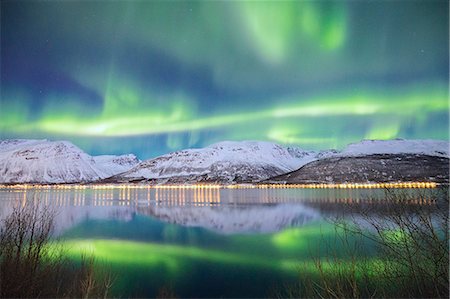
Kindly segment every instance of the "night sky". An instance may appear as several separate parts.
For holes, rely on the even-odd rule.
[[[143,159],[183,148],[205,146],[221,140],[263,140],[310,149],[341,148],[348,143],[366,139],[449,139],[448,67],[449,1],[335,1],[231,2],[209,1],[202,2],[118,1],[1,1],[1,75],[0,138],[46,138],[54,140],[69,140],[91,154],[109,153],[116,154],[133,152]]]

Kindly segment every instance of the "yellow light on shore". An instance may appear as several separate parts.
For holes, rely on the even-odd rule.
[[[27,189],[66,190],[70,190],[99,189],[103,190],[110,189],[195,189],[219,189],[223,188],[232,189],[251,189],[255,188],[262,189],[371,189],[402,188],[412,189],[413,188],[435,188],[439,186],[439,184],[434,182],[390,182],[388,183],[318,183],[296,184],[231,184],[227,185],[213,184],[194,184],[172,185],[157,185],[135,184],[11,184],[0,184],[0,189],[27,190]]]

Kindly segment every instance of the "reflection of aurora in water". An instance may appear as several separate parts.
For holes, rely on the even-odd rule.
[[[81,252],[94,254],[101,263],[106,263],[117,277],[112,293],[118,296],[154,297],[162,286],[170,285],[179,296],[186,297],[207,297],[268,296],[272,286],[296,282],[299,266],[303,274],[314,275],[315,271],[311,253],[318,257],[328,257],[328,253],[322,242],[329,240],[333,246],[333,254],[343,258],[343,263],[347,263],[348,253],[336,244],[334,225],[319,217],[341,211],[346,205],[357,206],[371,205],[378,212],[382,206],[387,204],[382,190],[368,189],[257,189],[195,188],[86,189],[79,190],[65,190],[61,189],[39,190],[30,189],[24,190],[0,189],[0,216],[6,214],[13,205],[22,204],[28,200],[39,201],[56,207],[59,212],[57,223],[59,227],[58,233],[67,246],[69,256],[78,261]],[[357,245],[369,262],[381,262],[373,258],[371,244],[365,243]],[[424,199],[409,203],[425,208],[435,209],[435,202]],[[271,230],[251,225],[255,223],[269,222]],[[402,190],[410,193],[426,190]],[[221,221],[225,224],[230,225],[221,229]],[[433,188],[426,192],[436,192]]]

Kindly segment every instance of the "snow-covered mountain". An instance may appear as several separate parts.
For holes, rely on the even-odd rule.
[[[91,182],[103,180],[110,182],[147,182],[155,184],[185,184],[202,182],[227,184],[232,183],[256,182],[276,177],[273,181],[300,182],[350,182],[420,180],[444,182],[448,181],[449,142],[432,140],[367,140],[349,145],[341,152],[333,150],[319,152],[307,151],[293,147],[284,147],[273,143],[256,141],[245,141],[239,142],[227,141],[214,144],[205,148],[181,150],[142,162],[133,155],[113,156],[90,156],[68,141],[29,140],[0,140],[0,183],[62,183]]]
[[[61,183],[92,182],[121,172],[132,167],[139,162],[134,155],[118,156],[120,157],[108,156],[92,157],[71,143],[66,141],[30,140],[2,140],[0,143],[0,183]]]
[[[378,154],[416,154],[443,157],[449,157],[450,146],[448,141],[434,140],[413,140],[396,139],[392,140],[364,140],[360,142],[350,144],[341,152],[336,154],[339,156],[358,156]]]
[[[134,154],[128,154],[124,155],[117,156],[113,155],[107,155],[93,156],[95,163],[97,168],[102,171],[105,175],[105,177],[109,177],[129,170],[133,167],[137,165],[140,161]]]
[[[235,142],[231,141],[225,141],[200,149],[188,149],[175,152],[142,162],[130,170],[119,175],[112,177],[109,181],[149,181],[155,183],[184,183],[207,182],[227,183],[240,182],[251,182],[258,181],[294,170],[311,161],[315,160],[317,154],[314,152],[284,147],[270,142],[250,141]]]
[[[416,181],[449,183],[449,142],[430,140],[405,140],[397,139],[384,141],[376,140],[367,140],[347,146],[343,151],[330,155],[326,155],[315,161],[309,163],[292,172],[272,178],[268,181],[276,183],[359,183]]]

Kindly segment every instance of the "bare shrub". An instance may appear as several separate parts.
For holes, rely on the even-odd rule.
[[[361,213],[362,221],[353,221],[352,227],[345,229],[349,233],[358,234],[377,243],[378,255],[382,260],[377,275],[390,283],[389,291],[396,297],[433,298],[448,298],[449,290],[449,253],[448,206],[449,200],[447,188],[433,190],[427,190],[411,193],[406,190],[386,190],[386,197],[389,201],[387,213],[378,214],[374,211],[367,209]]]
[[[382,209],[375,209],[370,205],[348,206],[351,216],[333,218],[332,222],[336,228],[336,241],[324,240],[320,246],[326,247],[326,258],[313,256],[315,274],[301,275],[297,286],[289,286],[281,293],[280,297],[329,298],[449,298],[449,250],[448,209],[449,199],[448,189],[425,190],[411,193],[407,190],[385,190],[385,197],[387,202]],[[361,251],[362,244],[370,242],[375,251],[374,255],[370,256]],[[336,249],[337,243],[345,250],[338,255]]]
[[[80,266],[69,260],[62,246],[52,238],[56,214],[55,210],[49,207],[34,203],[27,203],[22,206],[16,206],[9,215],[4,218],[0,225],[0,297],[7,298],[69,297],[106,297],[112,284],[111,275],[105,275],[101,277],[96,276],[94,258],[82,256]]]

